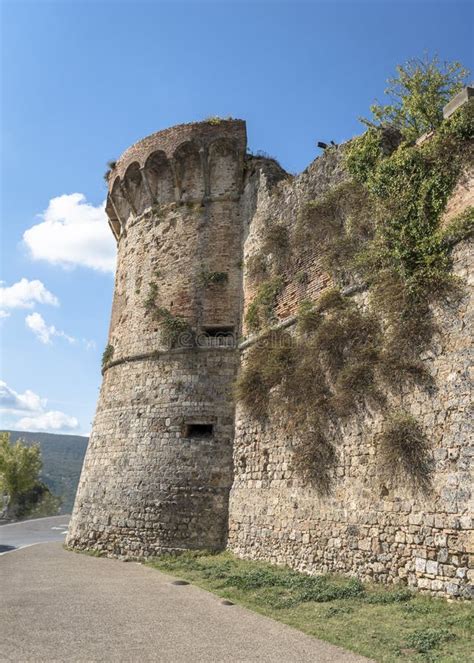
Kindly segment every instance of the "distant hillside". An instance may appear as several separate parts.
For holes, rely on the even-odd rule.
[[[60,513],[71,513],[86,449],[89,438],[81,436],[17,431],[8,431],[11,435],[11,440],[23,439],[28,444],[39,443],[41,450],[43,462],[43,467],[41,478],[54,494],[62,497],[63,501]]]

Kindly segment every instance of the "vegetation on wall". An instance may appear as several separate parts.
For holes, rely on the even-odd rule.
[[[161,328],[161,341],[170,348],[176,347],[178,343],[188,345],[193,341],[193,332],[188,322],[183,318],[173,315],[169,309],[159,306],[156,300],[158,293],[158,286],[153,280],[149,285],[149,291],[143,303],[147,313],[151,315],[152,319],[160,324]]]
[[[413,416],[400,410],[388,416],[383,430],[380,436],[379,442],[381,449],[381,473],[398,481],[403,481],[407,475],[418,485],[423,486],[427,491],[430,487],[431,465],[427,438],[420,425]]]
[[[345,147],[344,162],[350,178],[314,201],[309,201],[299,218],[290,242],[274,242],[275,252],[297,254],[309,247],[323,252],[325,266],[337,287],[324,294],[317,303],[301,302],[290,362],[286,360],[284,372],[276,369],[274,355],[268,345],[269,336],[249,350],[236,393],[257,416],[263,417],[262,404],[268,407],[270,389],[286,419],[291,421],[295,465],[303,477],[314,482],[324,493],[330,489],[330,469],[337,454],[331,441],[343,420],[368,404],[385,414],[400,396],[400,387],[411,380],[430,390],[434,384],[419,356],[428,346],[435,330],[431,304],[460,295],[460,285],[451,272],[451,250],[455,243],[473,233],[474,208],[469,208],[443,229],[440,220],[463,169],[473,155],[474,105],[472,101],[456,111],[448,120],[442,121],[442,108],[465,74],[457,63],[440,68],[436,60],[430,63],[409,63],[399,69],[399,78],[390,82],[392,92],[399,95],[393,105],[373,107],[374,119],[368,130]],[[428,489],[430,469],[422,429],[406,413],[391,417],[386,414],[386,423],[378,448],[380,455],[415,480],[417,487]],[[274,275],[261,284],[247,312],[246,322],[250,331],[260,331],[275,321],[274,307],[283,282],[278,260],[266,269]],[[337,289],[363,283],[369,292],[362,306],[357,306]],[[414,140],[429,127],[437,132],[418,146]],[[271,252],[265,240],[262,254]]]
[[[454,95],[461,91],[464,81],[469,73],[459,62],[440,62],[437,56],[431,59],[427,55],[424,59],[412,59],[402,65],[396,67],[397,77],[388,79],[388,86],[384,93],[390,97],[390,104],[375,104],[371,106],[372,120],[363,120],[367,125],[381,127],[388,126],[399,129],[406,140],[414,140],[426,132],[434,130],[440,126],[443,118],[442,109]]]
[[[213,271],[203,268],[199,276],[200,281],[201,285],[205,287],[213,285],[222,285],[228,282],[228,272]]]
[[[246,325],[251,332],[256,332],[267,326],[276,320],[274,309],[277,298],[283,287],[283,281],[280,275],[266,280],[261,283],[254,298],[248,307],[245,319]]]
[[[117,164],[117,160],[109,160],[107,163],[107,170],[104,174],[104,179],[107,183],[109,179],[111,174],[116,168]]]
[[[229,121],[233,119],[230,115],[224,118],[216,115],[214,116],[210,116],[206,118],[205,118],[204,122],[206,122],[210,124],[211,125],[216,126],[220,125],[223,121]]]
[[[107,344],[102,355],[102,368],[104,369],[112,359],[114,354],[114,346],[110,344]]]
[[[266,229],[263,247],[263,253],[266,255],[270,255],[271,260],[277,271],[281,271],[285,266],[289,253],[290,243],[289,232],[287,227],[280,223],[272,225],[269,225]]]
[[[192,342],[193,336],[192,330],[188,322],[184,319],[178,316],[173,315],[168,309],[161,307],[156,310],[156,319],[160,322],[162,329],[162,340],[169,348],[173,348],[179,345],[186,345]]]
[[[265,256],[262,251],[248,257],[245,263],[246,275],[252,283],[258,284],[263,280],[268,277],[268,270],[267,261]]]
[[[158,287],[157,282],[153,281],[149,283],[149,289],[146,297],[143,303],[144,307],[148,313],[153,313],[157,306],[156,301],[158,293]]]
[[[251,361],[247,362],[246,370],[241,372],[236,383],[236,398],[242,402],[258,417],[267,416],[271,390],[282,382],[285,376],[291,369],[295,360],[292,339],[288,332],[281,331],[271,331],[251,348]]]

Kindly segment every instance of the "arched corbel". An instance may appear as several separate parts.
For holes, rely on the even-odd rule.
[[[156,200],[152,193],[151,189],[146,173],[145,167],[141,165],[140,169],[143,185],[149,197],[151,203],[153,206],[156,202]]]
[[[211,191],[210,190],[210,175],[208,165],[208,152],[207,148],[201,147],[199,151],[201,161],[201,165],[202,175],[204,183],[204,199],[209,199]]]
[[[137,217],[137,211],[127,186],[126,182],[120,182],[120,187],[122,194],[129,205],[135,217]]]
[[[113,198],[113,194],[109,194],[108,199],[109,200],[113,210],[119,222],[120,226],[120,236],[121,236],[126,233],[126,222],[121,216],[119,213],[118,208]]]
[[[169,162],[173,178],[174,186],[174,194],[175,202],[179,202],[181,199],[181,183],[180,183],[177,171],[175,159],[173,158],[169,160]]]
[[[113,235],[117,242],[118,242],[121,233],[120,232],[121,226],[118,233],[113,223],[109,217],[108,218],[108,223]],[[119,225],[120,227],[120,223],[119,221]]]

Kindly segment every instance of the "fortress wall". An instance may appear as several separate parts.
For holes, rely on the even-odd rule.
[[[383,426],[380,413],[368,409],[338,425],[333,440],[337,452],[331,478],[332,492],[324,497],[293,470],[293,441],[284,432],[285,411],[275,408],[265,422],[255,419],[239,404],[235,413],[231,392],[239,364],[249,355],[211,335],[222,330],[248,334],[241,319],[260,286],[242,265],[262,250],[270,229],[281,225],[292,237],[305,204],[337,186],[345,179],[340,149],[330,149],[297,177],[288,176],[273,159],[246,157],[245,123],[238,120],[182,125],[151,135],[126,150],[111,172],[106,210],[112,231],[118,242],[118,260],[109,339],[114,355],[105,367],[100,397],[71,522],[67,543],[74,548],[99,550],[111,555],[140,557],[187,548],[222,549],[226,544],[241,557],[273,561],[312,573],[335,571],[388,583],[403,581],[421,590],[456,597],[473,593],[468,559],[472,551],[472,488],[469,416],[471,381],[472,280],[460,301],[452,301],[434,311],[440,330],[423,360],[436,380],[436,389],[430,392],[408,386],[393,406],[413,413],[428,435],[434,467],[432,492],[426,494],[381,476],[378,466],[377,437]],[[302,299],[316,300],[332,282],[322,267],[322,250],[303,247],[296,257],[280,257],[283,286],[274,306],[277,321],[294,316]],[[472,202],[473,177],[468,172],[448,204],[447,221]],[[159,307],[190,326],[175,347],[163,338],[163,319],[156,313]],[[455,273],[466,279],[472,274],[472,245],[464,241],[453,252]],[[203,424],[211,434],[195,434]]]
[[[331,471],[332,493],[324,497],[313,487],[304,484],[292,466],[292,439],[285,435],[281,422],[286,413],[274,408],[265,423],[256,419],[239,404],[237,408],[234,448],[234,482],[230,497],[229,548],[240,557],[270,561],[312,573],[341,572],[387,583],[405,582],[424,591],[455,597],[472,597],[472,557],[473,551],[471,458],[474,452],[472,429],[472,344],[473,315],[472,243],[463,241],[453,251],[454,271],[467,282],[463,300],[436,309],[435,316],[439,331],[430,350],[423,358],[436,381],[436,391],[431,394],[417,388],[407,388],[396,405],[412,413],[422,425],[429,439],[434,467],[432,493],[426,494],[382,478],[378,469],[377,440],[382,424],[381,416],[370,409],[339,426],[334,441],[338,457]],[[291,233],[301,204],[340,182],[343,176],[338,165],[337,153],[321,156],[299,177],[268,187],[264,168],[250,177],[245,188],[248,230],[244,251],[247,258],[261,249],[264,221],[287,223]],[[295,281],[295,268],[285,270],[285,287],[277,303],[277,314],[281,318],[297,313],[297,303],[302,297],[316,299],[329,282],[320,266],[318,254],[307,263],[312,272],[305,288]],[[458,214],[467,198],[459,186],[453,197]],[[256,288],[244,280],[245,306],[252,300]],[[463,188],[472,191],[473,180]],[[241,353],[244,363],[248,350]]]
[[[201,144],[206,144],[214,140],[229,139],[235,141],[239,147],[246,146],[246,128],[245,121],[232,119],[228,120],[221,119],[216,125],[206,121],[177,125],[150,135],[138,141],[124,152],[118,160],[114,172],[114,177],[122,178],[130,164],[136,161],[140,166],[144,165],[149,157],[156,151],[160,151],[169,158],[173,155],[178,146],[190,140],[197,141]]]
[[[233,326],[236,333],[240,324],[242,227],[238,201],[242,185],[245,144],[245,124],[239,121],[213,125],[187,125],[153,135],[127,151],[118,162],[111,179],[108,204],[112,223],[118,222],[118,260],[109,338],[114,354],[105,367],[102,388],[71,522],[68,545],[78,548],[92,548],[116,555],[149,556],[161,551],[189,548],[224,548],[227,531],[228,495],[232,480],[233,402],[231,392],[239,356],[234,346],[221,347],[205,334],[206,327]],[[189,327],[171,342],[164,336],[163,309],[172,320],[185,321]],[[204,277],[210,272],[224,272],[225,280],[209,284]]]
[[[236,368],[236,355],[224,349],[220,351],[202,349],[199,353],[177,351],[154,360],[139,361],[113,366],[105,373],[98,407],[82,473],[67,545],[79,548],[92,548],[116,555],[144,557],[172,550],[197,547],[213,549],[225,546],[228,495],[232,474],[233,412],[229,390]],[[184,426],[189,421],[210,421],[215,425],[213,438],[194,439],[185,437]]]
[[[241,203],[246,231],[244,246],[244,255],[246,263],[262,249],[268,229],[277,225],[285,227],[288,231],[290,238],[295,231],[298,218],[306,203],[325,193],[342,182],[347,178],[342,166],[341,151],[331,150],[311,163],[304,172],[295,177],[289,176],[271,160],[257,159],[254,166],[249,166]],[[322,267],[322,251],[303,250],[288,263],[283,262],[279,271],[283,274],[284,286],[277,299],[275,310],[277,318],[283,319],[297,313],[299,302],[303,299],[315,299],[322,290],[331,285],[330,279]],[[247,271],[244,271],[244,312],[258,291],[259,282],[249,278]],[[298,275],[305,273],[305,283],[299,283]]]

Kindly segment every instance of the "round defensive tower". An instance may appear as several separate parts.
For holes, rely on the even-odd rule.
[[[220,549],[226,545],[228,496],[232,481],[233,408],[231,390],[238,364],[236,340],[240,326],[242,231],[240,204],[246,147],[245,122],[238,120],[223,120],[176,126],[145,138],[126,150],[110,172],[106,212],[119,247],[108,347],[104,354],[103,381],[92,431],[77,494],[67,544],[74,548],[103,550],[109,554],[139,557],[190,548]]]

